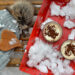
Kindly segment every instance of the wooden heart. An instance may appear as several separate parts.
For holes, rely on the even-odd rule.
[[[12,49],[16,47],[22,47],[22,46],[19,40],[17,39],[16,34],[9,30],[3,30],[1,34],[0,46],[0,50],[3,51],[7,51]]]

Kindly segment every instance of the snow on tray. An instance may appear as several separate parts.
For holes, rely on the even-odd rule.
[[[59,16],[60,12],[60,6],[59,6],[54,2],[53,2],[50,7],[51,9],[51,15],[53,16],[54,15]]]
[[[75,27],[75,23],[69,20],[67,20],[66,22],[65,20],[64,27],[70,28],[68,29],[73,28]]]
[[[70,19],[75,19],[75,0],[71,0],[68,4],[67,2],[67,5],[61,8],[59,4],[58,6],[55,2],[52,2],[51,6],[50,4],[51,12],[51,16],[65,16],[66,20],[64,23],[64,27],[66,27],[70,29],[71,28],[75,27],[75,22],[70,21]]]
[[[51,10],[51,15],[54,16],[52,15],[60,16],[58,15],[63,16],[67,16],[71,18],[71,19],[75,19],[75,0],[71,0],[68,4],[67,2],[67,5],[61,8],[60,9],[60,5],[57,5],[57,4],[53,2],[50,6]]]
[[[68,39],[75,40],[75,30],[74,28],[71,32],[71,33],[68,37]]]
[[[56,48],[51,45],[45,43],[41,40],[38,38],[35,39],[35,44],[32,46],[31,47],[29,51],[28,58],[29,56],[29,59],[27,63],[28,66],[30,67],[34,67],[38,69],[39,70],[44,73],[48,73],[48,69],[52,71],[54,74],[55,75],[73,75],[71,74],[75,71],[69,66],[70,62],[70,61],[65,59],[63,60],[65,61],[61,60],[62,56],[61,53],[56,50]]]
[[[46,23],[53,21],[53,20],[49,18],[41,24],[41,29],[43,29]]]
[[[17,43],[16,38],[12,38],[9,42],[10,45],[13,45]]]

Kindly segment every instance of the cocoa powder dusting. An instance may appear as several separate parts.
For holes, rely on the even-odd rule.
[[[75,45],[71,44],[69,44],[65,47],[66,49],[65,53],[68,57],[69,56],[73,53],[74,57],[75,55]]]
[[[52,26],[48,25],[47,28],[46,30],[45,28],[45,35],[51,36],[53,39],[57,38],[55,37],[59,35],[58,34],[57,31],[56,33],[54,29],[55,27],[56,26]]]

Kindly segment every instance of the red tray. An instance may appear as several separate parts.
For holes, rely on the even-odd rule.
[[[72,29],[68,29],[63,26],[64,20],[65,22],[65,17],[57,16],[51,16],[50,11],[50,5],[52,1],[55,1],[58,5],[59,3],[61,7],[65,5],[66,5],[67,1],[69,2],[69,0],[65,1],[67,0],[43,0],[43,3],[38,15],[38,16],[34,25],[34,27],[32,33],[28,42],[28,44],[26,48],[27,50],[26,54],[25,52],[20,66],[20,70],[26,73],[33,75],[52,75],[54,74],[50,71],[46,74],[47,73],[43,73],[38,70],[34,68],[29,68],[26,64],[26,63],[28,60],[28,52],[30,48],[34,43],[35,42],[35,38],[38,37],[44,41],[47,42],[43,37],[42,32],[40,28],[42,22],[43,22],[48,18],[50,18],[54,20],[60,24],[63,30],[63,33],[62,38],[57,42],[52,44],[55,46],[59,44],[59,46],[58,50],[60,50],[61,45],[64,41],[68,39],[68,35],[70,34]],[[70,65],[75,71],[75,63],[72,61],[71,61]],[[75,75],[75,73],[73,74],[74,75]]]

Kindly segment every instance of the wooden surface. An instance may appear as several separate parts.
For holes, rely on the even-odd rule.
[[[13,4],[17,1],[19,0],[0,0],[0,10],[4,9],[9,6]],[[40,7],[34,5],[41,5],[43,0],[27,0],[29,1],[33,4],[35,11],[35,15],[37,15],[40,8]]]
[[[19,0],[0,0],[0,5],[10,5],[16,2],[17,1]],[[43,0],[27,0],[29,1],[33,4],[35,5],[38,4],[39,5],[40,3],[41,5]]]

